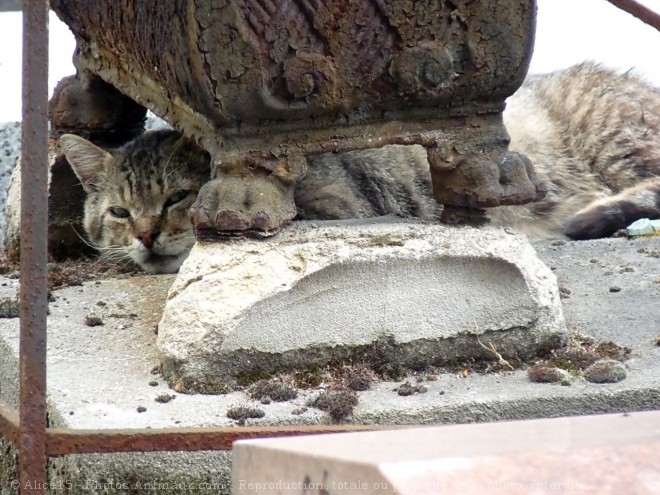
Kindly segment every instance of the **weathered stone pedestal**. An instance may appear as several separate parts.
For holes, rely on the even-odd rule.
[[[215,176],[200,192],[193,216],[197,239],[214,239],[227,233],[273,234],[297,215],[292,190],[305,173],[307,157],[317,154],[378,147],[390,144],[419,144],[425,148],[430,165],[435,199],[440,203],[461,208],[478,208],[522,204],[541,199],[546,192],[527,157],[508,150],[509,137],[501,120],[504,101],[522,84],[532,51],[536,6],[531,0],[484,0],[477,2],[351,0],[322,2],[280,1],[159,2],[52,0],[51,7],[77,36],[76,76],[61,82],[51,103],[51,118],[54,136],[66,132],[129,134],[140,127],[144,106],[199,143],[214,158]],[[248,203],[256,194],[264,200],[258,208]]]
[[[286,371],[315,368],[334,363],[398,364],[414,369],[494,356],[484,346],[495,349],[504,357],[528,358],[560,344],[566,334],[555,278],[523,236],[506,230],[461,228],[388,220],[379,222],[295,223],[271,240],[215,243],[198,243],[183,266],[170,292],[159,328],[158,343],[166,377],[180,390],[209,392],[220,386]]]

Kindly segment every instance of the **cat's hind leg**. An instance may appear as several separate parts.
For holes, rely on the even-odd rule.
[[[579,211],[569,220],[564,229],[565,235],[576,240],[582,240],[608,237],[641,218],[660,219],[660,177],[655,177],[642,182],[634,187],[628,188],[611,197],[596,201]]]

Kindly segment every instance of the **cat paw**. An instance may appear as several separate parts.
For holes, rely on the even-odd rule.
[[[294,198],[294,185],[304,175],[306,164],[303,157],[302,161],[292,160],[263,163],[256,167],[244,167],[239,170],[219,171],[216,178],[205,184],[200,191],[197,199],[191,208],[190,214],[196,237],[200,240],[213,240],[239,236],[264,237],[273,235],[296,216],[296,209]]]
[[[616,204],[610,205],[597,205],[586,208],[576,213],[574,217],[567,222],[564,228],[564,234],[572,240],[589,240],[609,237],[616,233],[618,230],[623,229],[629,224],[622,211],[616,208]]]

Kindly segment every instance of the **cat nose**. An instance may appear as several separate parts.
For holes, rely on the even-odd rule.
[[[151,229],[139,232],[136,234],[136,238],[141,241],[144,246],[148,248],[151,248],[156,239],[160,233],[160,230],[155,227]]]

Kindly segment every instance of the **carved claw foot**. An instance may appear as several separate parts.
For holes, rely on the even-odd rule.
[[[506,205],[518,205],[540,200],[547,194],[547,187],[537,179],[530,160],[525,156],[512,152],[505,152],[463,157],[455,168],[448,170],[440,168],[432,168],[434,196],[438,203],[475,208],[482,208]]]
[[[439,203],[461,207],[482,208],[510,205],[518,205],[540,200],[547,194],[547,188],[537,177],[531,162],[526,156],[508,150],[509,138],[502,124],[498,121],[490,121],[475,130],[465,128],[461,129],[448,141],[440,140],[434,145],[427,148],[428,157],[431,168],[434,196]]]
[[[198,240],[210,240],[241,236],[264,237],[274,235],[286,224],[295,217],[294,188],[295,183],[302,178],[306,170],[306,160],[302,157],[288,157],[290,158],[260,162],[258,166],[248,165],[229,167],[225,166],[217,172],[216,178],[204,185],[190,211],[195,233]]]

